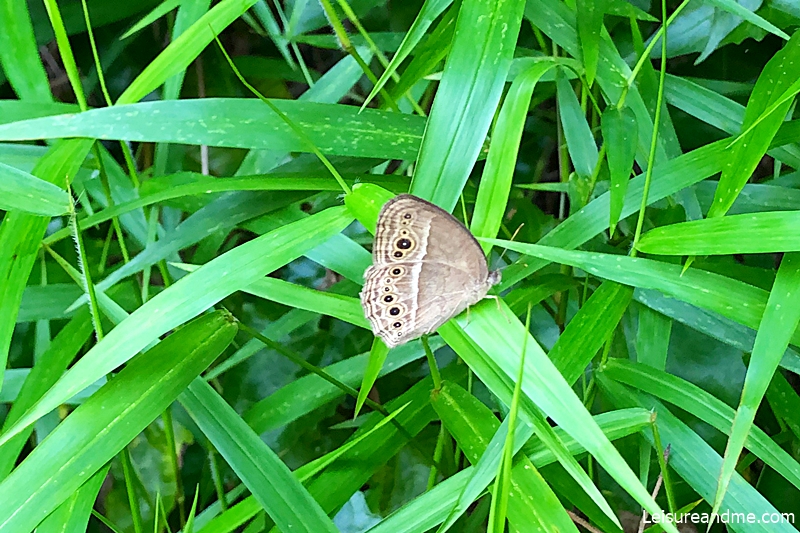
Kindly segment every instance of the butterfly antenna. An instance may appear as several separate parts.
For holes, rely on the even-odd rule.
[[[514,232],[509,240],[513,242],[515,238],[518,234],[524,225],[522,222]],[[498,262],[502,261],[502,260],[504,256],[508,250],[508,248],[504,248],[498,260]]]

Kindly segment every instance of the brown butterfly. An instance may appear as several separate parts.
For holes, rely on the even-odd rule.
[[[489,289],[501,280],[500,271],[489,271],[484,253],[473,235],[452,215],[435,205],[411,194],[401,194],[386,203],[379,213],[373,249],[373,264],[365,272],[365,284],[360,294],[362,306],[374,334],[382,338],[386,345],[391,348],[432,332],[453,317],[485,297]]]

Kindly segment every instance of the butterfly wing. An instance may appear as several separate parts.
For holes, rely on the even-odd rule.
[[[375,334],[381,337],[391,347],[436,330],[442,324],[482,298],[498,278],[494,273],[490,275],[484,255],[478,243],[465,227],[447,212],[430,203],[411,195],[400,195],[384,205],[379,216],[373,250],[374,265],[367,270],[364,289],[361,294],[362,304]]]
[[[418,278],[422,263],[407,262],[380,266],[376,265],[370,266],[365,273],[365,283],[360,295],[362,306],[374,334],[382,338],[387,346],[394,347],[418,336],[421,334],[412,335],[417,329],[416,313],[412,311],[418,308],[417,293],[413,286],[414,280]]]

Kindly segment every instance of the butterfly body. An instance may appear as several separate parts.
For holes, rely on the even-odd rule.
[[[488,290],[501,279],[498,271],[489,271],[482,249],[466,228],[450,214],[435,205],[412,195],[402,194],[386,203],[379,214],[373,250],[373,265],[366,270],[364,287],[361,293],[361,302],[374,334],[382,338],[387,346],[393,347],[434,331],[445,322],[485,297]]]

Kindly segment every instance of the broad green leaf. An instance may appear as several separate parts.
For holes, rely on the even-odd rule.
[[[308,218],[289,224],[246,243],[216,258],[199,269],[184,277],[140,307],[99,342],[55,384],[31,410],[0,436],[1,444],[70,397],[129,359],[163,334],[204,311],[230,294],[243,288],[290,261],[339,232],[352,221],[343,207],[329,209]]]
[[[733,215],[722,218],[711,218],[663,226],[645,233],[636,248],[645,253],[660,255],[712,255],[787,252],[800,250],[800,236],[797,231],[800,220],[800,211],[779,211],[773,212]]]
[[[620,110],[615,106],[610,106],[603,112],[601,124],[606,155],[610,176],[610,202],[609,233],[613,235],[623,207],[636,153],[637,137],[636,115],[627,106]]]
[[[323,510],[284,463],[239,416],[210,385],[199,379],[193,381],[181,395],[179,399],[195,422],[250,490],[269,515],[283,531],[295,531],[309,533],[327,532],[338,533],[338,529]]]
[[[217,312],[199,318],[174,333],[156,347],[133,360],[116,376],[62,422],[0,485],[0,498],[5,503],[0,509],[0,530],[15,531],[30,531],[167,408],[186,386],[208,366],[232,341],[237,329],[225,313]]]
[[[255,99],[207,98],[201,99],[158,101],[101,108],[82,113],[51,116],[0,125],[0,141],[50,139],[70,137],[90,137],[99,139],[173,143],[256,149],[266,149],[283,152],[308,152],[308,144],[264,103]],[[314,144],[325,154],[392,159],[414,159],[425,127],[425,118],[370,109],[359,113],[357,107],[288,100],[274,100],[274,104],[305,132]]]
[[[795,299],[800,298],[800,254],[792,253],[783,257],[758,330],[739,405],[733,422],[720,473],[719,481],[713,503],[712,513],[719,510],[731,479],[737,462],[753,423],[756,413],[780,360],[800,322],[800,307]]]
[[[715,197],[708,216],[715,217],[724,215],[731,206],[765,153],[783,121],[800,86],[793,89],[792,97],[780,103],[785,96],[785,91],[795,86],[800,74],[800,32],[796,32],[790,41],[770,59],[758,79],[748,102],[742,127],[744,132],[728,151],[727,165],[723,169]]]
[[[447,211],[452,211],[481,150],[499,101],[515,48],[525,2],[521,0],[501,0],[489,2],[482,0],[463,0],[456,25],[453,43],[426,127],[410,192],[434,203]]]

